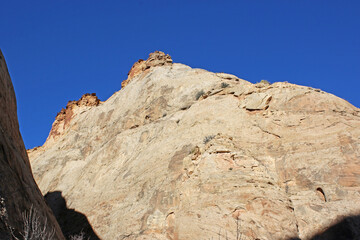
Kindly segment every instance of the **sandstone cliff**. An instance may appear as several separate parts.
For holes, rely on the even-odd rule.
[[[252,84],[233,75],[222,73],[214,73],[173,62],[160,51],[149,56],[159,62],[150,66],[148,60],[135,63],[122,89],[100,105],[88,106],[76,115],[71,115],[56,138],[42,147],[28,151],[35,177],[43,194],[60,190],[70,207],[86,214],[100,239],[218,239],[220,233],[222,239],[235,239],[237,232],[241,234],[241,239],[310,239],[317,234],[327,233],[330,239],[346,235],[353,239],[359,238],[360,190],[360,110],[345,101],[318,89],[281,82],[270,84],[264,82]],[[352,221],[345,222],[339,231],[333,231],[329,227],[352,215]]]
[[[13,239],[14,236],[23,239],[20,234],[24,234],[25,224],[23,215],[31,213],[34,214],[32,220],[36,220],[37,215],[40,229],[47,228],[44,232],[43,236],[50,236],[53,229],[54,233],[53,239],[64,239],[60,229],[50,209],[46,204],[33,178],[29,161],[19,130],[16,101],[13,87],[4,58],[0,50],[0,138],[0,233],[0,239]],[[28,239],[34,239],[29,237]]]

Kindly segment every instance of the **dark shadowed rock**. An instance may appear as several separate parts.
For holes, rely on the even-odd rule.
[[[39,218],[39,224],[46,227],[46,233],[50,233],[53,229],[55,232],[53,239],[64,239],[60,229],[51,211],[46,204],[41,193],[38,188],[33,178],[29,161],[19,130],[17,115],[17,111],[15,95],[13,87],[3,55],[0,50],[0,239],[11,239],[11,235],[19,237],[23,232],[24,227],[23,214],[28,213],[32,208]]]
[[[86,216],[79,212],[74,209],[67,208],[66,200],[58,190],[54,192],[50,192],[45,195],[45,199],[48,205],[52,210],[58,222],[65,237],[70,240],[74,236],[78,236],[83,234],[85,240],[100,240],[96,234],[93,230]]]

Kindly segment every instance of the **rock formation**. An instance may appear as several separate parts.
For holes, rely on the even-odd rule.
[[[50,236],[54,230],[53,239],[64,239],[60,229],[50,209],[46,204],[33,178],[29,161],[19,130],[16,101],[13,87],[5,61],[4,57],[0,51],[0,124],[0,223],[0,239],[14,239],[15,236],[23,240],[23,235],[28,224],[24,222],[24,214],[32,214],[31,219],[27,218],[34,225],[36,218],[38,222],[37,226],[41,229],[45,229],[42,236]]]
[[[325,239],[342,239],[329,227],[337,225],[352,239],[359,238],[360,191],[360,110],[345,101],[318,89],[281,82],[252,84],[233,75],[222,73],[214,73],[172,62],[171,58],[160,52],[155,52],[148,60],[135,63],[122,89],[100,105],[88,107],[69,121],[61,134],[42,147],[28,151],[36,180],[43,194],[56,191],[61,192],[70,208],[85,213],[100,239],[213,239],[224,238],[235,239],[237,234],[241,234],[241,239],[310,239],[316,236],[332,236]]]
[[[97,106],[100,104],[100,100],[97,97],[95,93],[90,94],[88,93],[82,96],[78,101],[69,101],[65,109],[64,108],[58,113],[52,126],[51,131],[47,139],[46,144],[50,144],[56,140],[65,130],[70,124],[71,120],[77,115],[82,113],[87,110],[86,109],[90,107]]]
[[[159,51],[155,51],[155,52],[149,54],[149,58],[145,61],[141,59],[136,62],[132,67],[128,74],[128,78],[121,83],[121,87],[123,88],[136,76],[144,72],[144,71],[153,67],[160,66],[171,65],[172,61],[171,57],[163,52]],[[148,71],[144,73],[146,74]]]

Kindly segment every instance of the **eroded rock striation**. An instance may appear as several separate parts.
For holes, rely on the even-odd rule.
[[[51,239],[64,239],[60,229],[49,207],[46,205],[42,195],[33,178],[29,161],[19,130],[16,101],[13,87],[4,58],[0,50],[0,147],[0,239],[15,239],[14,236],[22,240],[25,233],[26,226],[30,227],[29,224],[34,224],[37,216],[38,221],[35,225],[42,229],[46,228],[42,236],[51,236],[54,230],[54,235]],[[30,211],[33,214],[28,224],[24,223],[24,214],[29,215]]]
[[[242,239],[309,239],[331,233],[331,226],[344,219],[343,231],[354,239],[360,237],[358,228],[360,208],[360,110],[349,103],[335,96],[317,89],[283,82],[253,84],[230,74],[209,72],[201,69],[194,69],[180,63],[171,63],[167,57],[158,58],[150,53],[151,60],[137,62],[129,73],[130,84],[97,107],[88,108],[69,122],[63,133],[50,144],[29,152],[35,178],[43,194],[60,190],[70,208],[85,213],[100,239],[199,239],[224,238],[235,239],[237,233],[241,233]],[[146,62],[162,62],[147,68]],[[336,231],[330,236],[337,239]]]

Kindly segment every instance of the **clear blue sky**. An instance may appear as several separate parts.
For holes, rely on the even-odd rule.
[[[11,0],[0,2],[0,46],[6,59],[17,97],[19,119],[21,132],[27,148],[43,145],[56,115],[69,100],[77,100],[85,93],[95,92],[101,100],[105,100],[121,87],[121,81],[125,79],[132,64],[140,58],[146,59],[149,53],[155,50],[161,50],[171,55],[174,61],[216,72],[228,72],[255,83],[265,78],[269,82],[283,81],[315,87],[334,94],[345,99],[360,108],[360,0],[341,0],[293,0],[199,1],[156,1],[148,0],[136,1],[44,0],[24,1]]]

